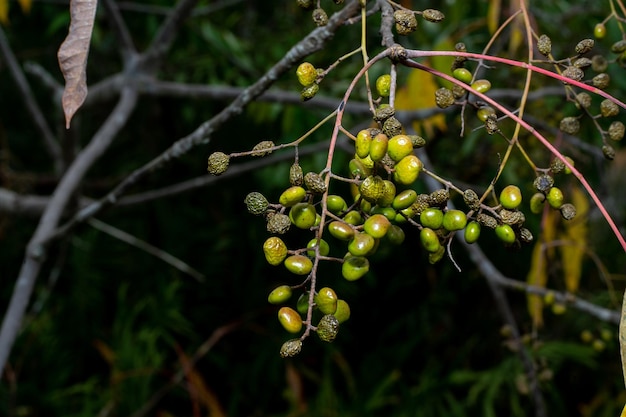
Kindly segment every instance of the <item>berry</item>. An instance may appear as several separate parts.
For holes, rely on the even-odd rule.
[[[367,157],[370,153],[370,148],[372,140],[375,135],[372,135],[372,129],[365,129],[358,132],[355,141],[355,154],[361,158]]]
[[[272,290],[268,296],[268,302],[271,304],[281,304],[287,301],[291,297],[292,293],[291,288],[287,285],[282,285]]]
[[[395,26],[396,30],[399,35],[407,35],[413,32],[417,27],[417,21],[415,16],[413,12],[406,10],[401,10],[394,11]]]
[[[477,112],[477,118],[483,122],[485,122],[492,116],[496,116],[496,112],[494,108],[490,106],[482,106]]]
[[[353,238],[348,245],[348,250],[352,255],[357,256],[366,256],[372,252],[376,245],[376,240],[370,234],[366,233],[356,233]]]
[[[354,210],[350,210],[343,218],[343,219],[346,223],[357,226],[363,223],[363,218],[359,211]]]
[[[252,156],[256,157],[260,157],[265,156],[272,153],[273,152],[269,149],[275,146],[274,142],[272,141],[261,141],[253,147],[251,154]]]
[[[300,186],[292,186],[284,191],[279,198],[279,203],[286,207],[290,207],[302,201],[306,195],[306,190]]]
[[[546,57],[550,55],[551,51],[552,43],[551,45],[551,40],[547,35],[543,34],[539,38],[537,42],[537,47],[540,53]]]
[[[411,185],[418,177],[421,170],[423,166],[422,163],[417,156],[411,154],[401,159],[395,166],[393,176],[394,181],[399,184],[406,185]]]
[[[495,233],[499,239],[508,244],[511,244],[515,242],[516,238],[515,232],[511,226],[507,224],[501,224],[495,227]]]
[[[480,79],[471,84],[471,88],[480,93],[484,93],[488,92],[491,88],[491,84],[489,80],[484,79]]]
[[[367,219],[363,225],[363,228],[365,232],[375,238],[379,239],[385,236],[391,224],[388,218],[381,214],[374,214]]]
[[[350,317],[351,312],[348,303],[344,300],[341,299],[337,301],[337,306],[336,310],[333,314],[337,320],[339,324],[340,324],[348,320]]]
[[[417,195],[416,190],[408,189],[403,191],[396,195],[392,203],[392,207],[396,210],[401,210],[409,207],[417,200]]]
[[[339,329],[339,322],[337,318],[330,314],[328,314],[323,316],[317,326],[317,333],[319,337],[322,341],[328,342],[332,342],[336,337],[338,333]]]
[[[385,187],[384,182],[380,176],[368,176],[361,184],[359,187],[359,191],[362,198],[369,202],[374,204],[383,196]]]
[[[433,229],[439,229],[443,224],[444,213],[438,208],[427,208],[421,212],[420,217],[420,223],[425,227]]]
[[[327,206],[328,210],[335,214],[339,214],[347,210],[347,204],[345,200],[341,196],[337,195],[328,195],[327,200]]]
[[[316,68],[312,64],[308,62],[304,62],[297,67],[296,73],[298,80],[301,85],[305,87],[313,84],[316,80],[318,76]]]
[[[323,179],[317,174],[313,172],[308,172],[304,177],[304,182],[306,186],[310,191],[314,193],[321,194],[326,191],[326,185]]]
[[[273,213],[267,217],[267,231],[271,233],[282,234],[286,233],[289,229],[291,225],[291,221],[288,215],[280,213]]]
[[[440,108],[444,109],[451,106],[455,103],[455,99],[454,95],[450,89],[442,87],[435,91],[435,99],[436,105]]]
[[[340,240],[346,241],[350,241],[354,236],[354,229],[348,224],[341,221],[333,221],[328,224],[328,230],[331,235],[336,238]]]
[[[594,36],[598,39],[603,39],[606,35],[606,27],[603,23],[599,23],[595,25],[594,30]]]
[[[502,206],[507,209],[513,209],[517,208],[520,204],[522,200],[522,196],[521,191],[518,186],[512,185],[508,185],[501,191],[499,200]]]
[[[448,231],[455,231],[460,230],[465,228],[467,224],[467,218],[465,213],[459,210],[449,210],[444,213],[443,219],[443,227]]]
[[[287,255],[288,250],[283,240],[277,237],[270,237],[264,242],[263,246],[263,250],[265,257],[267,261],[270,265],[276,266],[282,263],[285,259]]]
[[[342,275],[346,280],[350,281],[354,281],[359,279],[365,275],[369,270],[369,262],[367,258],[359,256],[348,255],[344,260],[342,266]]]
[[[291,333],[298,333],[302,328],[302,319],[298,312],[293,309],[289,307],[281,307],[278,313],[278,319],[280,323],[284,329]]]
[[[300,353],[302,346],[302,340],[297,338],[295,339],[291,339],[283,343],[280,350],[280,356],[283,358],[292,357]],[[301,1],[303,0],[298,0]]]
[[[317,214],[315,208],[312,204],[308,203],[297,203],[290,209],[289,214],[289,218],[293,225],[301,229],[309,229],[315,225]]]
[[[229,165],[229,161],[230,157],[222,152],[214,152],[209,156],[208,161],[208,166],[207,171],[211,174],[216,176],[221,174],[225,172]]]
[[[420,232],[420,240],[425,250],[431,253],[437,252],[441,246],[437,233],[433,230],[429,228],[423,228]]]
[[[391,77],[388,73],[383,75],[379,76],[376,81],[376,87],[378,94],[382,97],[387,97],[390,95],[391,83]]]
[[[314,296],[315,303],[318,309],[324,314],[333,314],[336,312],[337,308],[338,297],[333,289],[328,287],[323,287],[325,288],[320,289],[318,293]]]
[[[309,305],[309,292],[305,292],[300,295],[300,296],[297,301],[296,305],[296,309],[299,313],[303,315],[307,314]]]
[[[397,225],[391,225],[386,235],[385,236],[388,241],[392,244],[396,245],[400,245],[404,242],[405,238],[405,234],[402,228]]]
[[[311,272],[313,264],[311,260],[307,257],[303,255],[291,255],[285,259],[284,264],[287,269],[294,274],[299,275],[307,275]]]
[[[544,193],[542,193],[538,192],[533,195],[530,200],[530,209],[532,213],[537,214],[541,213],[543,209],[543,205],[546,199],[546,197]]]
[[[310,85],[303,88],[301,92],[301,97],[303,101],[307,101],[311,99],[316,95],[319,90],[319,85],[315,83]]]
[[[403,158],[413,153],[413,145],[411,139],[406,135],[397,135],[389,139],[388,143],[387,152],[389,156],[393,161],[398,162]]]
[[[472,222],[468,223],[465,229],[464,234],[464,238],[466,242],[466,243],[470,244],[475,243],[478,239],[480,235],[481,228],[480,224],[476,221],[470,221]]]
[[[564,197],[562,192],[559,188],[555,187],[552,187],[546,196],[546,199],[552,208],[558,209],[563,205],[563,201]]]
[[[383,133],[379,133],[372,139],[370,145],[369,150],[369,154],[370,158],[374,161],[380,161],[385,155],[387,151],[389,141],[387,136]]]
[[[257,192],[251,192],[245,197],[244,202],[246,205],[248,212],[255,215],[261,215],[265,213],[267,209],[269,204],[267,200],[261,193]]]
[[[310,250],[307,250],[307,255],[310,257],[315,257],[315,248],[318,244],[318,238],[313,238],[308,242],[307,247]],[[319,241],[319,254],[322,256],[326,256],[330,253],[330,248],[328,244],[325,240],[321,239]]]

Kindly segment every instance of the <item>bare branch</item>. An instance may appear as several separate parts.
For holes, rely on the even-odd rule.
[[[40,108],[36,101],[32,91],[20,67],[16,58],[11,49],[2,27],[0,27],[0,53],[4,59],[9,69],[9,71],[13,77],[20,92],[27,110],[30,114],[34,122],[35,127],[43,139],[46,148],[54,163],[55,173],[59,174],[63,168],[63,161],[61,148],[55,137],[50,129]]]

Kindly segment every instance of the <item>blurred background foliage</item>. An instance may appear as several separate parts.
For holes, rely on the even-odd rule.
[[[205,188],[136,206],[117,207],[98,218],[180,258],[207,276],[201,283],[141,251],[85,224],[57,245],[38,283],[29,313],[0,386],[0,414],[10,416],[271,416],[534,416],[520,359],[511,349],[487,284],[460,247],[451,246],[462,273],[446,260],[432,267],[413,233],[401,247],[379,251],[370,273],[358,283],[345,282],[331,266],[319,277],[352,305],[352,316],[332,346],[308,338],[300,355],[290,361],[279,358],[278,349],[287,336],[276,321],[276,309],[265,302],[268,292],[278,284],[296,282],[285,270],[267,265],[260,248],[266,237],[264,221],[248,214],[242,201],[248,192],[258,190],[274,200],[288,184],[288,160],[237,176],[225,177]],[[180,33],[158,77],[179,82],[244,87],[255,81],[296,42],[314,28],[309,15],[292,1],[204,1]],[[618,416],[625,400],[615,327],[570,308],[560,316],[544,310],[545,327],[534,330],[523,293],[506,293],[534,360],[551,416]],[[82,191],[86,196],[98,198],[128,174],[222,109],[229,101],[145,96],[111,150],[92,169]],[[296,139],[329,112],[313,106],[258,102],[221,128],[209,145],[198,149],[135,186],[132,192],[144,191],[203,175],[208,153],[247,150],[262,139],[286,142]],[[2,186],[22,193],[47,195],[57,181],[6,67],[0,61],[0,179]],[[479,189],[487,185],[507,144],[476,129],[460,139],[458,114],[446,114],[444,128],[434,126],[427,150],[440,175]],[[466,43],[468,51],[480,51],[490,39],[490,20],[502,21],[516,2],[502,2],[502,14],[490,15],[496,1],[433,1],[429,3],[406,0],[405,7],[441,9],[447,16],[443,25],[423,24],[417,33],[401,40],[407,48],[451,48],[458,40]],[[37,62],[61,83],[55,52],[65,36],[69,20],[67,1],[35,1],[27,14],[11,1],[5,32],[20,63]],[[537,32],[551,35],[555,56],[568,56],[580,38],[592,36],[594,25],[610,13],[607,2],[577,0],[530,4]],[[600,256],[611,276],[605,277],[586,256],[579,295],[615,310],[623,287],[624,255],[593,209],[587,219],[594,227],[587,250]],[[0,306],[7,305],[35,219],[0,214]],[[171,4],[169,0],[118,2],[138,49],[146,48]],[[104,12],[99,10],[89,61],[88,80],[91,85],[122,69],[116,43]],[[590,153],[567,143],[562,144],[608,202],[617,184],[602,179],[620,169],[602,161],[598,134],[588,127],[580,136],[598,150]],[[484,250],[505,275],[524,281],[528,275],[532,246],[511,252],[487,235],[480,240]],[[74,131],[59,134],[81,146],[90,138],[114,105],[113,101],[81,110]],[[329,46],[309,59],[320,68],[360,45],[360,30],[354,26],[341,29]],[[558,97],[546,97],[529,103],[528,111],[542,128],[553,126],[574,107]],[[320,95],[338,98],[361,65],[359,57],[347,61],[325,78]],[[503,182],[519,184],[527,196],[532,190],[532,173],[516,155],[505,171]],[[60,114],[47,89],[33,76],[28,77],[50,123],[62,132]],[[495,88],[521,88],[524,74],[498,65],[487,73]],[[493,53],[524,59],[524,47],[509,44],[509,30],[495,44]],[[610,92],[623,99],[626,85],[623,69],[614,64]],[[547,285],[560,290],[564,289],[561,260],[555,257]],[[368,20],[370,56],[381,50],[375,14]],[[622,34],[613,20],[605,41],[596,44],[603,55]],[[539,145],[528,139],[523,146],[544,166],[551,159]],[[322,169],[324,152],[302,158],[305,171]],[[294,73],[279,80],[274,88],[299,93]],[[306,143],[327,142],[330,127],[324,127]],[[585,329],[604,344],[603,350],[579,337]],[[532,232],[541,236],[539,216],[526,216]],[[347,126],[368,124],[363,117],[349,116]],[[349,153],[338,154],[337,169],[347,164]],[[295,232],[288,237],[298,243],[309,237]],[[576,187],[573,180],[561,178],[563,188]],[[340,7],[322,0],[329,14]],[[377,66],[371,73],[385,73],[389,68]],[[200,348],[200,358],[190,361]],[[538,84],[551,82],[535,77]]]

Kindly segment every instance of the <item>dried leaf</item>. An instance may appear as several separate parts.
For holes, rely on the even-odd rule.
[[[587,243],[587,213],[589,209],[589,202],[587,197],[579,187],[574,187],[571,191],[572,202],[575,206],[577,210],[577,214],[575,218],[569,221],[564,221],[564,232],[560,235],[559,239],[566,243],[560,247],[566,290],[573,293],[577,291],[581,277],[583,260]]]
[[[73,116],[83,103],[87,95],[86,72],[86,67],[91,37],[94,23],[97,0],[71,0],[70,7],[71,21],[68,35],[59,49],[58,54],[58,61],[66,83],[62,99],[62,104],[66,121],[66,128],[69,128],[70,122]]]

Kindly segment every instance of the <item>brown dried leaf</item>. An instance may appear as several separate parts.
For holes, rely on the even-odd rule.
[[[62,99],[62,104],[66,121],[66,128],[69,128],[70,122],[73,116],[83,103],[87,95],[86,72],[86,67],[91,37],[94,23],[97,0],[71,0],[70,5],[71,22],[68,35],[59,49],[58,54],[59,65],[65,79],[65,87]]]

